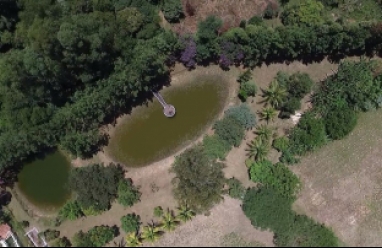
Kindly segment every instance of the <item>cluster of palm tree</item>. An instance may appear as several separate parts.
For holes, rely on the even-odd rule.
[[[250,159],[254,159],[256,161],[261,161],[265,160],[270,150],[270,142],[272,138],[274,135],[274,129],[266,125],[259,125],[254,132],[257,136],[249,143],[247,144],[248,146],[249,147],[245,150],[248,152],[247,154]]]
[[[190,208],[186,205],[178,207],[178,214],[175,216],[173,211],[168,209],[161,217],[160,223],[156,224],[153,222],[142,228],[141,232],[129,233],[125,239],[126,243],[122,246],[132,247],[136,247],[141,245],[143,241],[147,241],[153,243],[158,240],[161,235],[162,235],[164,231],[173,231],[180,222],[186,222],[192,219],[195,214]]]
[[[279,109],[285,100],[288,94],[287,90],[281,85],[279,83],[277,80],[273,80],[275,81],[272,81],[268,89],[266,90],[262,90],[264,100],[261,102],[265,102],[265,104],[266,108],[265,108],[259,113],[261,117],[261,119],[266,120],[267,124],[269,121],[273,121],[277,114],[276,108],[277,109]]]

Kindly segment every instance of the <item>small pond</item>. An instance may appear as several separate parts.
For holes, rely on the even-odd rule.
[[[166,118],[163,113],[163,109],[160,103],[155,99],[146,106],[140,107],[133,112],[122,125],[118,125],[111,139],[107,148],[108,153],[117,161],[122,163],[130,167],[138,167],[143,166],[170,155],[177,151],[184,145],[189,143],[204,131],[207,126],[214,120],[223,109],[229,92],[227,84],[224,82],[199,81],[194,83],[189,83],[185,85],[172,86],[164,90],[161,93],[167,103],[176,107],[176,115],[172,118]]]
[[[43,158],[37,159],[25,165],[18,176],[18,183],[17,185],[22,194],[33,204],[39,208],[46,210],[55,209],[63,205],[70,196],[70,192],[66,187],[70,170],[70,162],[61,152],[57,151],[47,155]]]

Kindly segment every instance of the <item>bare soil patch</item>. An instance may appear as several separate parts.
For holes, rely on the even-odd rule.
[[[178,23],[172,25],[172,29],[176,32],[181,34],[190,33],[195,33],[197,30],[197,26],[198,22],[211,15],[219,17],[223,20],[222,32],[226,31],[229,27],[239,26],[241,20],[247,20],[256,15],[261,17],[261,15],[269,3],[272,3],[278,5],[277,1],[273,0],[234,0],[236,1],[228,0],[182,0],[184,13],[185,13],[185,18]]]

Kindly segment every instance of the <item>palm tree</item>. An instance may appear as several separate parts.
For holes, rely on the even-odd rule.
[[[273,80],[275,81],[272,81],[268,89],[263,91],[264,102],[266,102],[266,105],[270,104],[271,106],[275,108],[279,107],[284,100],[287,95],[287,91],[279,84],[277,80]]]
[[[273,129],[266,125],[265,125],[261,124],[263,125],[257,126],[256,131],[253,132],[258,135],[258,137],[264,141],[270,141],[270,140],[273,135]]]
[[[262,119],[266,120],[268,125],[270,119],[271,120],[273,121],[277,114],[277,111],[272,107],[268,108],[263,109],[260,113],[261,117],[261,119]]]
[[[263,141],[261,138],[257,137],[251,141],[252,142],[248,144],[249,148],[245,150],[248,151],[248,154],[247,154],[249,158],[253,158],[256,161],[260,161],[264,160],[269,152],[269,146],[268,141]]]
[[[176,227],[178,223],[178,222],[175,217],[174,218],[173,212],[168,209],[167,212],[162,215],[162,219],[161,228],[168,231],[173,231]]]
[[[195,214],[191,209],[189,209],[187,205],[183,205],[178,208],[178,210],[179,212],[177,216],[178,219],[184,222],[186,222],[192,219]]]
[[[141,236],[142,239],[153,243],[160,237],[160,229],[153,224],[149,224],[148,226],[144,226],[142,229]]]
[[[140,237],[138,236],[137,232],[132,232],[128,234],[127,235],[125,239],[126,243],[126,247],[136,247],[141,245]],[[122,243],[121,241],[120,243]]]

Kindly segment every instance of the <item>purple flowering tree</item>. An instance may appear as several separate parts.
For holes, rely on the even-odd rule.
[[[196,57],[197,52],[196,48],[196,44],[195,40],[191,37],[181,37],[180,40],[181,44],[184,46],[184,50],[181,52],[180,56],[180,60],[187,68],[191,68],[195,67],[196,63],[195,57]]]

